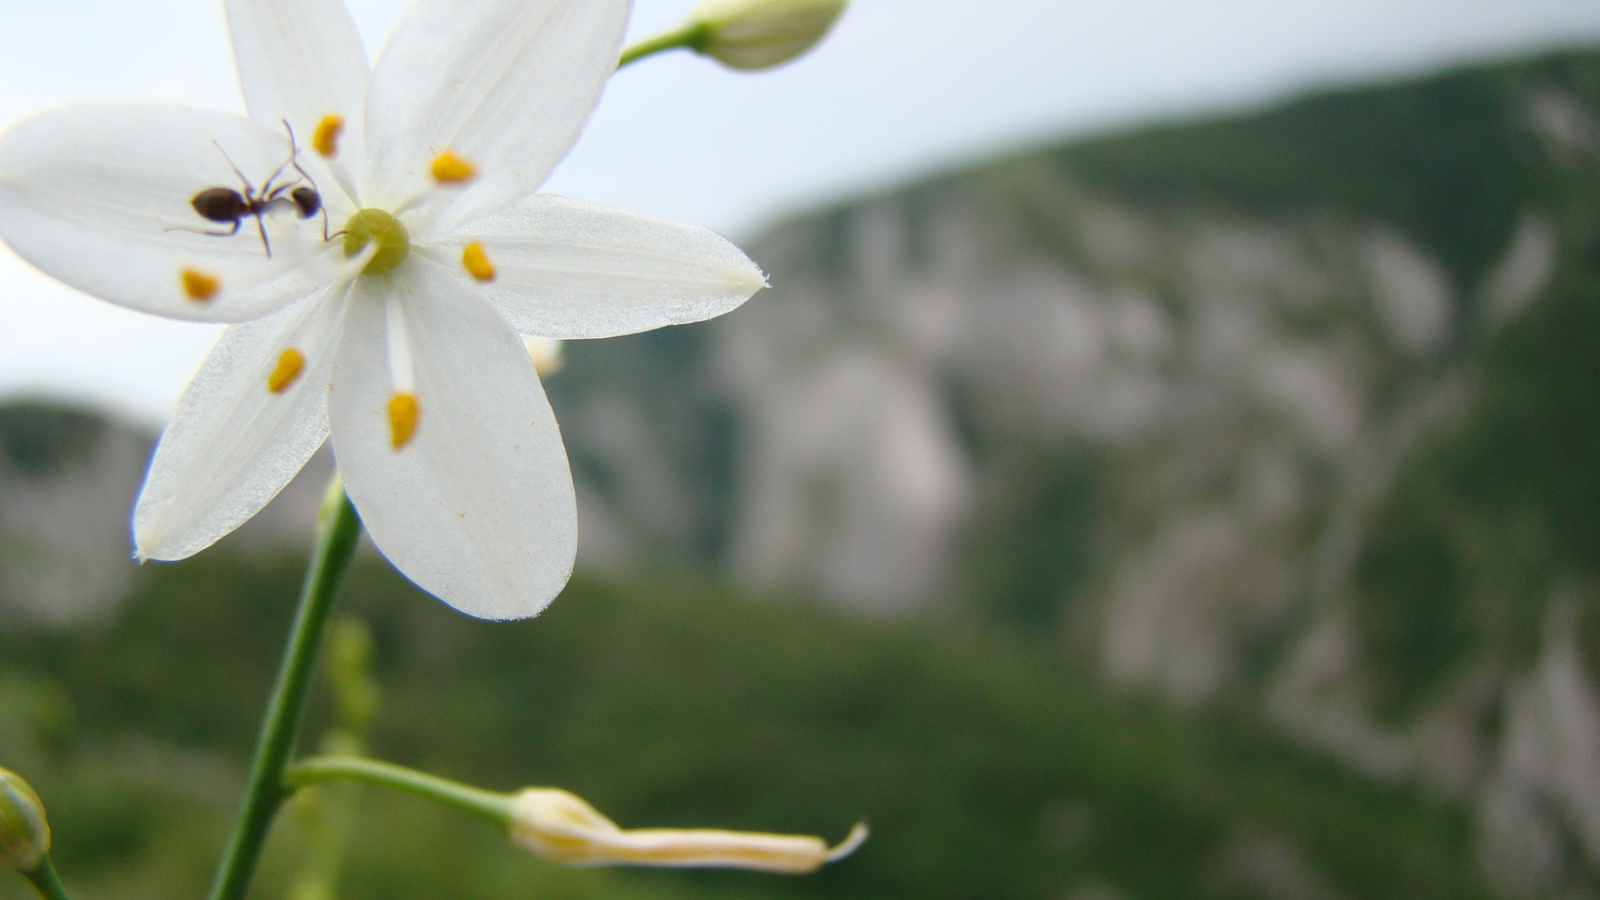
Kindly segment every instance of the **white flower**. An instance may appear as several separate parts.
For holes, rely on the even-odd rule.
[[[378,548],[409,578],[467,614],[494,619],[527,617],[545,607],[568,579],[577,543],[574,493],[561,437],[520,334],[560,339],[613,336],[707,318],[733,309],[765,284],[762,274],[737,248],[710,232],[533,192],[574,141],[617,61],[629,0],[421,0],[370,69],[349,14],[338,0],[226,0],[248,119],[218,112],[150,105],[91,105],[62,109],[21,123],[0,142],[0,237],[23,257],[63,282],[111,302],[171,317],[232,323],[184,394],[158,448],[133,517],[137,556],[165,560],[188,557],[237,527],[274,497],[329,435],[351,498]],[[239,192],[237,217],[200,195],[211,187]]]
[[[714,867],[741,868],[788,874],[804,874],[851,854],[866,840],[869,831],[859,823],[839,845],[830,848],[822,838],[802,835],[786,835],[705,829],[622,829],[579,797],[561,789],[528,788],[511,797],[510,826],[512,840],[547,860],[570,865],[639,865],[673,867]]]

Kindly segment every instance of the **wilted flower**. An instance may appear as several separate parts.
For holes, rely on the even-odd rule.
[[[582,799],[564,790],[545,788],[524,790],[511,799],[511,835],[516,842],[549,861],[572,865],[639,865],[673,867],[732,867],[801,875],[848,855],[867,839],[867,827],[858,823],[844,841],[832,848],[818,837],[696,829],[621,829]]]
[[[846,0],[703,0],[691,13],[690,20],[702,30],[694,49],[736,69],[753,70],[776,66],[800,55],[822,40],[846,7]]]
[[[183,396],[156,452],[133,518],[137,556],[165,560],[188,557],[236,528],[274,497],[330,434],[347,490],[378,548],[410,579],[468,614],[501,620],[537,614],[567,582],[576,547],[576,503],[561,436],[519,333],[561,339],[604,337],[708,318],[736,307],[765,283],[762,274],[737,248],[709,232],[533,192],[572,144],[617,62],[629,0],[420,0],[370,69],[351,18],[339,0],[227,0],[226,6],[248,118],[190,108],[125,104],[77,106],[27,120],[0,141],[0,236],[24,258],[65,283],[123,306],[178,318],[232,323]]]
[[[11,771],[0,767],[0,865],[25,873],[34,871],[47,856],[51,846],[51,835],[41,800],[26,781]]]

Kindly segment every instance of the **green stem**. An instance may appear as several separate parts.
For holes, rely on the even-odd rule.
[[[49,857],[45,856],[34,870],[23,874],[33,885],[44,900],[70,900],[57,874]]]
[[[331,609],[335,591],[351,560],[360,534],[360,521],[337,476],[330,485],[319,514],[318,530],[292,630],[258,741],[245,798],[211,892],[211,900],[243,900],[276,811],[287,796],[282,776],[295,742],[307,692]]]
[[[358,757],[326,756],[306,758],[284,770],[284,782],[290,790],[334,780],[352,780],[400,790],[485,818],[503,827],[509,827],[511,799],[508,795],[486,791],[392,764]]]
[[[624,49],[617,67],[621,69],[631,63],[650,55],[679,48],[695,49],[702,45],[707,38],[708,26],[699,22],[690,22],[680,27],[637,42]]]

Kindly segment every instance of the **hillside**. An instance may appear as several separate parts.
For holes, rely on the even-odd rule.
[[[843,623],[806,604],[734,595],[700,581],[659,577],[621,585],[581,580],[538,620],[508,625],[470,621],[416,590],[375,560],[358,565],[341,606],[370,627],[381,704],[370,739],[379,755],[495,788],[556,784],[579,792],[626,825],[713,825],[840,835],[860,817],[876,832],[861,853],[815,877],[559,870],[517,851],[488,827],[407,797],[362,790],[340,893],[346,900],[510,896],[618,900],[814,898],[935,900],[1037,898],[1486,897],[1462,810],[1342,773],[1233,714],[1190,719],[1103,693],[1084,672],[1010,639],[958,635],[907,623]],[[133,596],[97,628],[0,634],[0,759],[29,775],[50,807],[61,869],[78,897],[129,900],[200,895],[233,806],[300,569],[298,558],[220,554],[139,572]],[[315,813],[298,806],[278,825],[258,897],[284,896]],[[313,744],[328,724],[327,692],[319,690],[307,738]],[[24,883],[0,878],[0,899],[25,900]]]

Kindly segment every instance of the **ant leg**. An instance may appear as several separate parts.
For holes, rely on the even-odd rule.
[[[258,223],[258,229],[268,258],[272,258],[272,252],[269,239],[264,224],[264,219],[262,214],[258,212],[254,215]]]
[[[295,185],[298,179],[294,179],[274,188],[273,183],[285,170],[291,166],[298,172],[300,177],[311,183],[314,189],[314,183],[296,161],[299,151],[293,131],[286,119],[280,119],[288,135],[291,151],[289,158],[274,171],[264,184],[262,191],[265,196],[262,201],[267,202],[278,197],[284,191]]]
[[[275,188],[273,187],[273,183],[290,164],[286,162],[276,169],[263,184],[261,202],[266,203],[280,195],[283,191],[294,185],[295,181],[291,180]]]
[[[241,219],[235,219],[233,222],[233,228],[227,232],[214,232],[188,228],[184,227],[169,227],[163,230],[168,232],[177,231],[181,231],[209,236],[230,237],[237,234],[241,226]]]
[[[167,232],[179,231],[207,236],[228,237],[235,235],[238,231],[237,227],[231,231],[227,232],[216,232],[180,227],[168,227],[163,230]]]

